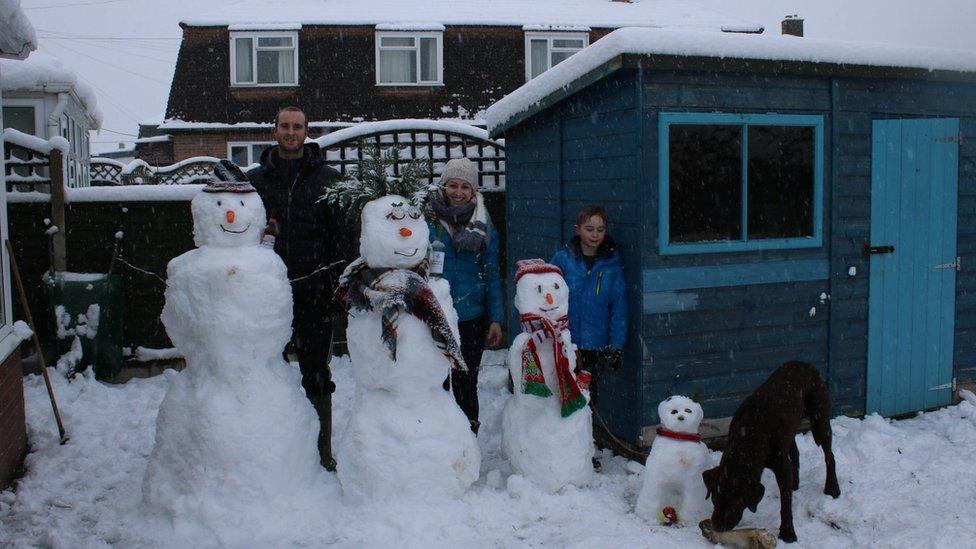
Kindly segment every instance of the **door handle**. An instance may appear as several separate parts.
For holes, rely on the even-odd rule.
[[[862,254],[867,257],[871,255],[892,253],[896,250],[893,245],[873,246],[866,242],[865,242],[862,249]]]

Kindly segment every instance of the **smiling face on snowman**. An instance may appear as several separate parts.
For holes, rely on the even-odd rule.
[[[266,215],[263,203],[259,196],[249,184],[236,185],[209,185],[192,200],[191,209],[194,225],[194,241],[197,246],[236,247],[258,245],[266,223]]]
[[[568,314],[568,286],[562,276],[556,272],[527,272],[518,279],[516,286],[515,306],[521,314],[537,314],[554,321]]]
[[[367,203],[362,212],[360,254],[370,268],[393,268],[410,269],[419,264],[426,256],[429,245],[429,229],[420,209],[410,204],[409,200],[397,195],[388,195]]]

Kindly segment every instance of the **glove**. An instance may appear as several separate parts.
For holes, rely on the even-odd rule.
[[[586,370],[581,370],[576,378],[577,383],[579,387],[582,391],[588,391],[590,383],[592,379],[591,373]]]
[[[605,362],[611,369],[616,370],[623,364],[623,353],[622,349],[607,346],[603,353]]]

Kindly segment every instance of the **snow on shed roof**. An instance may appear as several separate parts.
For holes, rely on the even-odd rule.
[[[537,106],[550,95],[568,88],[573,82],[622,54],[655,55],[823,63],[843,65],[918,69],[935,71],[976,72],[976,52],[874,43],[827,40],[776,35],[763,35],[669,29],[623,28],[614,31],[506,96],[491,106],[485,114],[489,132],[493,135],[511,125],[511,119]]]
[[[290,29],[297,23],[309,25],[373,25],[382,24],[437,23],[445,25],[498,25],[513,26],[536,25],[577,27],[582,26],[614,28],[626,26],[721,28],[759,32],[762,25],[714,11],[715,3],[701,0],[636,0],[632,2],[605,0],[400,0],[393,2],[386,0],[293,0],[286,3],[263,0],[241,0],[231,9],[219,9],[182,22],[187,26],[261,25],[265,28],[273,22]]]
[[[23,59],[32,51],[36,49],[37,42],[35,30],[20,7],[20,0],[0,0],[0,57]]]
[[[94,130],[100,127],[103,117],[102,113],[97,104],[97,98],[93,89],[79,79],[73,71],[68,68],[59,60],[42,52],[37,52],[24,61],[14,61],[0,60],[0,64],[3,77],[1,82],[3,91],[38,91],[54,93],[68,91],[73,91],[80,101],[81,105],[94,122]]]

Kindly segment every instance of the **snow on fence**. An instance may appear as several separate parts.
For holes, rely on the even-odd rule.
[[[63,137],[57,137],[47,140],[23,133],[11,128],[7,128],[2,130],[4,157],[5,179],[7,183],[7,191],[40,191],[50,193],[51,174],[50,165],[51,150],[58,150],[64,153],[68,148],[68,143]]]
[[[315,140],[323,150],[328,164],[344,175],[349,174],[363,157],[363,150],[377,142],[382,150],[396,148],[400,151],[398,164],[392,168],[397,176],[401,168],[413,159],[430,159],[432,170],[430,179],[433,183],[439,176],[445,163],[452,158],[467,157],[477,164],[481,178],[480,184],[483,191],[503,191],[505,179],[504,141],[490,139],[485,129],[462,123],[449,121],[405,119],[363,123],[328,134]],[[199,183],[208,178],[219,159],[212,157],[194,157],[169,166],[154,167],[139,159],[126,164],[111,159],[95,158],[91,160],[90,173],[92,185],[100,186],[157,184],[164,185]]]

